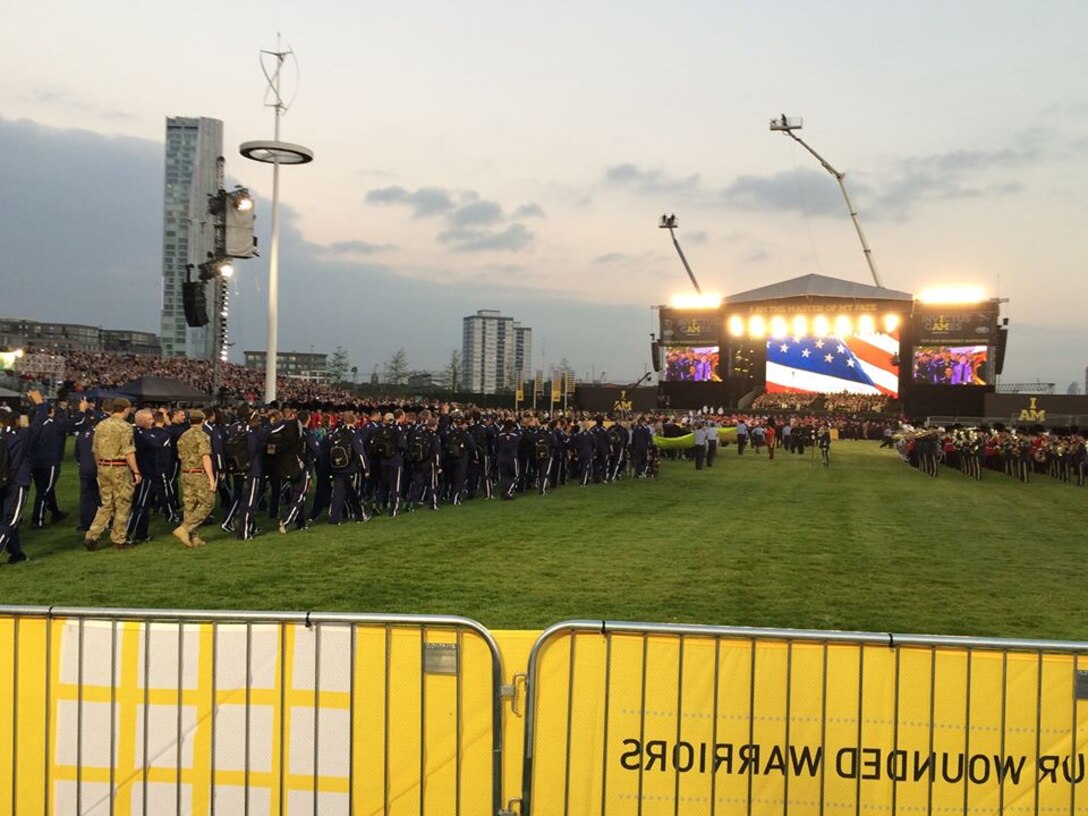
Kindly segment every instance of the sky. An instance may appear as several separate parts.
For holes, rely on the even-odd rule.
[[[255,192],[262,258],[238,263],[232,299],[233,357],[265,345],[271,169],[239,156],[239,142],[273,137],[259,54],[280,42],[297,56],[285,72],[281,138],[313,149],[314,163],[281,170],[280,350],[346,350],[362,377],[403,348],[413,369],[441,369],[461,343],[461,317],[493,307],[532,327],[534,368],[568,360],[581,375],[631,383],[647,371],[656,305],[691,287],[658,217],[675,212],[681,244],[703,289],[728,295],[812,272],[869,284],[871,277],[836,181],[802,148],[767,126],[780,113],[805,119],[801,137],[844,173],[884,286],[915,293],[929,285],[974,284],[1004,299],[1011,332],[1003,382],[1084,383],[1088,354],[1085,319],[1088,189],[1088,4],[1078,1],[761,2],[369,2],[190,2],[184,7],[128,0],[97,3],[43,1],[9,6],[0,25],[0,315],[159,331],[165,118],[202,115],[223,120],[228,179]]]

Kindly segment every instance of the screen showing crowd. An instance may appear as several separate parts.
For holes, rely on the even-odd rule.
[[[913,355],[913,381],[917,384],[979,386],[987,385],[988,345],[968,345],[966,346],[916,346]]]
[[[665,357],[665,379],[669,381],[710,382],[721,382],[719,371],[719,346],[710,346],[696,347],[684,346],[682,347],[667,347]]]

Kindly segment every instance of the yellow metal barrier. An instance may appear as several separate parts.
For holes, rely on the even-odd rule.
[[[19,609],[0,609],[0,814],[334,814],[495,814],[501,807],[502,753],[502,661],[491,635],[468,619],[440,617]]]
[[[570,621],[543,632],[489,632],[470,620],[451,617],[116,610],[0,607],[0,816],[4,814],[442,814],[509,814],[566,815],[958,813],[1088,814],[1088,644]],[[504,811],[504,790],[522,794]],[[506,665],[528,670],[504,676]]]
[[[556,625],[541,636],[530,659],[522,801],[525,814],[780,814],[939,813],[1088,814],[1085,755],[1088,750],[1088,644],[1075,644],[652,625],[581,621]]]

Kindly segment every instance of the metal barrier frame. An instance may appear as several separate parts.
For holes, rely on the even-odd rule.
[[[19,624],[21,619],[35,618],[46,620],[46,648],[45,675],[46,711],[51,710],[50,688],[53,623],[55,619],[75,620],[79,622],[80,644],[80,684],[83,670],[82,651],[83,622],[88,620],[113,622],[113,641],[116,648],[117,623],[122,622],[179,624],[179,642],[184,624],[211,624],[214,632],[218,624],[279,625],[279,650],[283,649],[286,624],[302,625],[308,628],[325,624],[345,626],[410,627],[430,628],[471,632],[483,640],[491,655],[492,743],[492,814],[502,813],[503,755],[503,667],[501,653],[491,633],[477,621],[459,616],[356,613],[281,612],[177,610],[68,607],[56,606],[0,606],[0,616],[13,619],[13,670],[16,694],[13,700],[13,730],[18,724],[18,662]],[[47,724],[44,742],[45,758],[45,803],[49,803],[52,735]],[[17,743],[13,734],[13,756],[11,813],[19,813],[17,798],[18,785],[14,783],[18,762]],[[280,812],[284,812],[285,793],[282,777],[279,788]],[[248,743],[249,698],[247,682],[246,718]],[[147,739],[144,743],[144,768],[147,772]],[[146,676],[149,653],[145,648],[144,656]],[[318,644],[315,665],[320,665],[320,648]],[[77,741],[77,756],[82,747],[82,738]],[[316,757],[318,742],[315,731],[314,749]],[[114,790],[111,777],[111,813]],[[82,728],[82,706],[78,730]],[[179,650],[179,676],[182,669]],[[284,738],[281,721],[280,741]],[[180,816],[181,796],[177,799]],[[356,645],[352,634],[352,651]],[[214,736],[215,721],[213,716],[212,727]],[[352,802],[349,812],[355,812]],[[145,708],[145,734],[147,728]]]
[[[971,650],[978,649],[1012,652],[1038,653],[1040,660],[1045,653],[1088,656],[1088,642],[1074,642],[1022,639],[980,638],[907,634],[780,629],[768,628],[648,623],[600,620],[570,620],[555,624],[542,632],[531,650],[527,671],[524,746],[521,803],[521,816],[531,816],[534,752],[537,724],[537,703],[541,657],[550,641],[558,636],[579,633],[595,633],[607,638],[615,634],[690,636],[715,639],[750,640],[754,648],[756,641],[767,640],[824,644],[876,645],[891,648],[906,646]],[[1039,805],[1036,793],[1036,811]]]

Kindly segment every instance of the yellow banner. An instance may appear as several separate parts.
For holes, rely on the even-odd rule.
[[[736,813],[846,816],[858,813],[1088,813],[1085,754],[1088,743],[1088,702],[1074,700],[1075,671],[1088,666],[1088,661],[1070,654],[1026,654],[987,650],[915,648],[665,635],[579,633],[555,638],[545,650],[538,677],[530,814],[593,813],[658,815]]]
[[[541,642],[539,632],[493,632],[454,626],[347,622],[158,622],[0,615],[0,814],[161,813],[285,813],[485,814],[521,795],[524,814],[600,814],[662,816],[735,813],[846,816],[860,813],[1088,814],[1088,649],[1018,651],[993,645],[862,643],[832,632],[825,639],[667,631],[662,628],[556,630]],[[529,763],[523,755],[527,703],[533,704]],[[489,637],[497,644],[502,660],[494,663]]]

